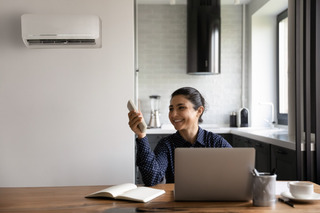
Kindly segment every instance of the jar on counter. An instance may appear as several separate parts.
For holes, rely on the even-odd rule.
[[[237,113],[236,112],[232,112],[230,115],[230,127],[237,127]]]

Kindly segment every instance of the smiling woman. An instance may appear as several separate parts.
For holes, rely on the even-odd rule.
[[[193,144],[195,142],[198,129],[198,123],[203,121],[201,117],[204,111],[205,107],[205,101],[201,94],[195,89],[190,87],[185,87],[175,91],[171,96],[171,100],[169,108],[169,118],[175,129],[179,131],[183,138]]]
[[[199,91],[190,87],[184,87],[177,90],[171,95],[171,99],[169,107],[169,119],[177,131],[178,132],[161,139],[153,151],[151,149],[146,133],[141,132],[137,126],[143,121],[142,113],[133,111],[129,112],[129,125],[133,132],[135,132],[137,136],[136,142],[137,146],[136,163],[141,173],[143,181],[146,185],[151,186],[160,183],[174,183],[174,149],[180,147],[209,147],[213,148],[218,147],[231,147],[231,145],[223,138],[221,136],[205,130],[200,127],[198,123],[202,121],[201,117],[205,109],[205,101]]]

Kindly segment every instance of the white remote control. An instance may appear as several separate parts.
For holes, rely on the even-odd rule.
[[[132,100],[129,100],[127,104],[127,107],[129,111],[134,111],[138,112],[138,110],[134,104]],[[142,123],[141,122],[138,126],[140,130],[142,133],[146,132],[147,126],[144,120],[143,118]]]

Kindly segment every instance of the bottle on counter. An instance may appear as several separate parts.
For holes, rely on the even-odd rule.
[[[248,127],[249,125],[249,110],[246,108],[241,108],[239,111],[238,126],[239,127]]]
[[[236,112],[232,112],[230,115],[230,127],[237,127],[237,113]]]

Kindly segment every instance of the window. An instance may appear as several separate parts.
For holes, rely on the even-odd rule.
[[[288,123],[288,16],[287,9],[277,16],[278,37],[277,38],[278,55],[277,60],[277,93],[278,100],[277,109],[278,124],[287,125]]]

